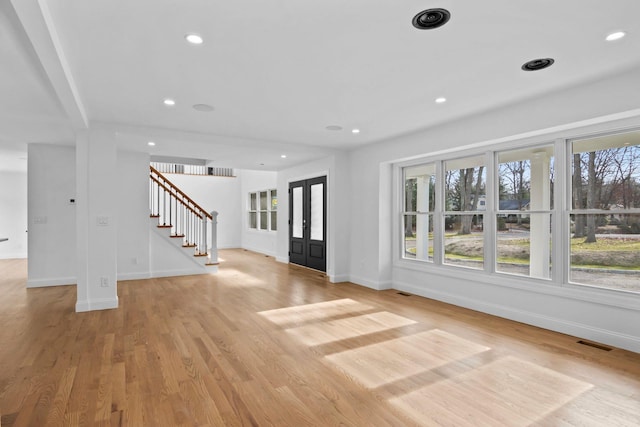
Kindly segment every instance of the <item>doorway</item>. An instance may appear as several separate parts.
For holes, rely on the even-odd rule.
[[[290,238],[289,253],[289,262],[326,272],[326,176],[314,178],[289,183],[289,234]]]

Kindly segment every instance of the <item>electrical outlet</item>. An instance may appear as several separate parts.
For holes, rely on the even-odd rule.
[[[109,285],[108,277],[104,276],[103,275],[100,279],[100,286],[103,287],[108,287]]]

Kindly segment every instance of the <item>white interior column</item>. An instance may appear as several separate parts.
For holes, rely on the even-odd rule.
[[[549,268],[550,256],[550,219],[549,215],[533,214],[530,217],[530,276],[538,278],[550,278]],[[531,160],[531,190],[530,211],[541,211],[550,209],[550,156],[545,152],[533,153]]]
[[[427,260],[429,252],[429,215],[416,215],[416,259]],[[429,208],[429,176],[427,175],[416,176],[417,184],[416,208],[418,212],[428,212]]]
[[[76,140],[76,180],[77,298],[76,308],[77,312],[114,308],[118,308],[117,285],[117,230],[116,225],[117,199],[117,147],[115,133],[103,130],[80,131]]]

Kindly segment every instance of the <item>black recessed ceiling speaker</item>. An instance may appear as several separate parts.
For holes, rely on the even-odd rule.
[[[437,28],[445,24],[449,21],[450,17],[450,12],[445,9],[439,8],[425,10],[415,15],[412,21],[414,27],[424,30]]]
[[[537,59],[529,61],[522,65],[522,70],[527,71],[534,71],[541,70],[550,66],[554,63],[554,59],[550,58],[545,58],[541,59]]]

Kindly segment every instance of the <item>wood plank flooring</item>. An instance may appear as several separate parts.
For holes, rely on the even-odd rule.
[[[401,296],[394,290],[378,292],[351,284],[332,284],[320,273],[275,262],[272,258],[242,250],[222,250],[219,274],[118,282],[119,309],[75,314],[76,291],[74,286],[26,289],[26,260],[0,260],[0,426],[418,426],[640,426],[640,354],[614,349],[609,352],[579,344],[575,338],[414,296]]]

